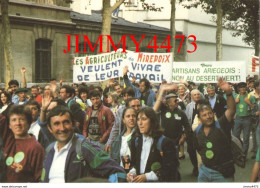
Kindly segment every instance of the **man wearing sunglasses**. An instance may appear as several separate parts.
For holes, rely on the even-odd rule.
[[[156,102],[153,108],[154,110],[160,114],[161,124],[164,130],[164,135],[170,138],[175,142],[176,148],[177,153],[176,154],[178,159],[179,155],[179,145],[184,142],[185,138],[185,135],[189,135],[191,132],[191,128],[188,121],[186,114],[181,110],[178,107],[178,97],[176,94],[172,93],[165,96],[166,101],[165,105],[162,101],[162,98],[163,94],[167,91],[176,90],[178,86],[176,85],[178,84],[162,84],[160,88],[159,93],[157,97]]]

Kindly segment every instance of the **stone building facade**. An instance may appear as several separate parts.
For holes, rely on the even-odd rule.
[[[92,11],[91,15],[82,14],[72,11],[64,1],[54,0],[10,0],[9,5],[9,17],[11,25],[12,49],[14,63],[13,78],[21,82],[21,76],[20,69],[26,66],[26,78],[28,83],[40,83],[47,82],[52,78],[58,79],[63,78],[65,82],[72,82],[72,63],[73,57],[81,55],[90,55],[88,54],[75,54],[73,49],[71,51],[71,53],[64,53],[62,49],[67,49],[67,39],[66,35],[87,35],[90,39],[92,44],[95,44],[101,32],[102,22],[102,16],[100,11]],[[146,47],[156,34],[158,38],[158,45],[160,45],[170,33],[169,29],[138,22],[134,23],[127,21],[122,18],[112,18],[111,36],[116,45],[123,35],[135,35],[138,42],[143,34],[147,36],[141,44],[141,51],[147,51]],[[0,41],[0,83],[4,83],[5,79],[5,64],[3,56],[3,47]],[[186,48],[182,48],[180,53],[176,54],[176,61],[185,61]],[[128,39],[126,46],[130,50],[135,50],[135,44]],[[80,49],[84,49],[83,44],[84,38],[81,36],[79,40]],[[75,50],[75,40],[71,40],[72,46]],[[176,50],[181,42],[176,41]],[[0,31],[2,36],[2,24],[0,24]],[[157,51],[159,52],[165,52],[165,50]],[[177,34],[181,34],[179,31]],[[94,54],[98,52],[96,50]],[[1,23],[1,15],[0,20]]]

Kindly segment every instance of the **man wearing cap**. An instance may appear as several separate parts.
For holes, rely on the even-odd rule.
[[[18,88],[15,93],[16,94],[18,95],[19,99],[19,101],[14,104],[17,104],[22,105],[27,103],[28,102],[28,98],[27,100],[26,93],[29,91],[25,88]]]
[[[251,115],[251,109],[253,109],[256,101],[254,96],[248,94],[246,88],[246,83],[242,82],[241,81],[238,85],[238,89],[239,93],[235,98],[236,106],[236,116],[235,123],[233,131],[233,135],[239,139],[240,139],[241,132],[243,129],[243,152],[246,156],[248,151],[249,146],[250,128],[251,119],[250,121]]]
[[[157,99],[153,108],[156,112],[160,111],[160,117],[162,126],[164,129],[164,135],[172,139],[175,143],[177,150],[177,158],[179,157],[178,150],[179,145],[183,143],[187,134],[188,138],[192,130],[191,129],[186,114],[181,110],[178,107],[178,96],[175,94],[170,94],[166,95],[166,104],[162,103],[162,97],[165,91],[169,91],[172,90],[177,89],[177,85],[175,84],[162,84],[160,88],[159,93]]]

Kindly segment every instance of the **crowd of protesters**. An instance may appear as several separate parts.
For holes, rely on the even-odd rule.
[[[234,182],[235,166],[231,149],[231,134],[242,142],[242,151],[245,156],[255,161],[250,181],[260,181],[259,160],[260,151],[259,94],[260,90],[259,81],[248,77],[246,83],[228,83],[220,77],[217,83],[198,84],[181,80],[177,83],[168,83],[164,81],[156,86],[151,83],[145,77],[135,84],[135,79],[129,80],[127,66],[123,71],[124,86],[113,79],[109,80],[106,88],[87,84],[87,83],[67,85],[61,79],[58,84],[55,79],[51,79],[50,83],[42,87],[34,85],[28,90],[26,80],[26,68],[21,68],[22,80],[22,88],[17,80],[10,80],[8,90],[0,89],[0,182],[48,182],[52,183],[77,182],[177,182],[181,181],[180,166],[179,160],[185,159],[184,149],[184,143],[187,142],[187,150],[193,168],[191,173],[198,178],[198,182]],[[252,149],[249,151],[249,141],[252,133]]]

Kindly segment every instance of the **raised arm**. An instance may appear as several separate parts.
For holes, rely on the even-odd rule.
[[[218,82],[218,86],[226,93],[227,99],[227,104],[228,108],[225,112],[225,115],[228,121],[231,122],[234,118],[234,116],[236,112],[236,104],[234,98],[232,94],[232,87],[224,80],[222,79],[224,78],[219,78]]]
[[[159,93],[156,99],[156,101],[153,107],[154,111],[159,111],[162,101],[162,97],[165,91],[168,91],[176,89],[178,87],[177,84],[162,84],[160,87]]]
[[[26,79],[25,76],[26,68],[24,67],[21,68],[22,79],[22,83],[23,83],[22,87],[25,88],[27,87]]]
[[[127,74],[128,70],[128,66],[125,66],[123,71],[123,75],[125,76],[123,76],[125,84],[126,84],[126,87],[130,87],[134,89],[135,93],[137,92],[138,88],[137,88],[132,84],[128,78]]]

